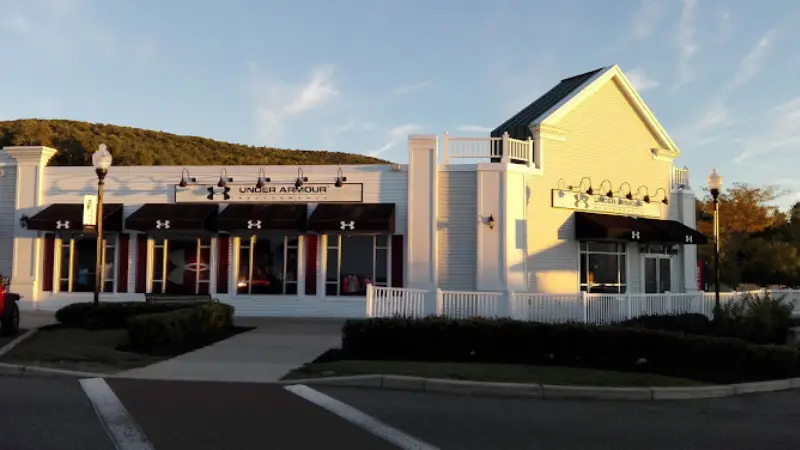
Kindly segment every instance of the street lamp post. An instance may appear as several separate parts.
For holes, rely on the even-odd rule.
[[[103,200],[104,180],[112,163],[112,156],[105,144],[100,144],[97,151],[92,154],[92,164],[98,179],[98,193],[96,219],[97,242],[96,257],[96,262],[95,285],[93,302],[96,307],[99,303],[99,295],[102,290],[102,275],[104,267],[103,210]]]
[[[718,318],[721,311],[720,298],[720,273],[719,254],[720,250],[719,215],[719,198],[720,192],[723,182],[722,176],[718,174],[716,168],[713,168],[711,173],[707,179],[707,184],[713,200],[714,215],[713,220],[714,252],[715,293],[714,317]]]

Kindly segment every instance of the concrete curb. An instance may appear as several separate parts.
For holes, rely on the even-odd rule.
[[[541,385],[537,383],[503,383],[437,379],[392,375],[359,375],[353,376],[281,380],[279,384],[288,385],[301,384],[308,385],[354,387],[456,394],[531,398],[542,399],[620,400],[632,401],[684,400],[718,398],[768,392],[773,392],[800,388],[800,378],[725,385],[674,387],[608,387],[553,385]]]
[[[102,374],[85,372],[62,369],[7,363],[0,362],[0,375],[11,376],[19,376],[19,377],[40,375],[50,375],[69,376],[85,378],[110,378],[115,376],[111,374]]]
[[[28,330],[21,335],[18,336],[0,349],[0,358],[6,354],[10,351],[15,347],[27,339],[35,334],[38,330],[38,328],[33,328]]]

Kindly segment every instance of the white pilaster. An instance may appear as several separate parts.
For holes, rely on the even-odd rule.
[[[688,187],[680,188],[673,191],[672,197],[673,201],[677,200],[677,205],[679,213],[679,221],[692,229],[696,229],[696,200],[694,192]],[[682,259],[684,288],[686,292],[693,292],[698,290],[697,283],[697,245],[683,244]]]
[[[408,137],[409,147],[408,184],[408,212],[406,238],[406,266],[404,286],[411,288],[435,290],[438,282],[437,272],[438,250],[437,239],[438,217],[438,167],[437,162],[438,138],[434,135],[412,135]]]
[[[27,147],[5,147],[3,150],[13,157],[17,166],[16,176],[15,217],[15,232],[11,281],[11,290],[23,296],[20,307],[24,309],[34,309],[42,288],[41,282],[43,255],[42,243],[37,232],[21,228],[18,220],[24,215],[29,217],[36,213],[43,202],[45,181],[42,170],[58,151],[49,147],[33,146]]]
[[[505,168],[506,164],[494,163],[490,164],[477,164],[477,204],[475,225],[477,229],[476,282],[476,291],[506,291],[506,235],[508,231],[506,185],[506,175]],[[493,228],[489,226],[490,217],[493,221]]]

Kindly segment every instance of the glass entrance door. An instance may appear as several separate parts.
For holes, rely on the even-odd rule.
[[[671,266],[671,258],[668,256],[645,256],[644,261],[644,269],[645,293],[663,293],[671,290],[672,275]]]
[[[170,236],[169,238],[160,237],[155,239],[152,265],[153,269],[152,286],[151,292],[158,293],[181,294],[208,294],[210,278],[210,238],[206,237],[199,238],[195,237]]]

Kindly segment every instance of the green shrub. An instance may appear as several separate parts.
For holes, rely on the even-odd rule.
[[[685,314],[663,315],[651,315],[641,316],[618,323],[622,326],[637,327],[648,329],[688,333],[686,334],[709,335],[715,334],[714,333],[712,320],[705,315],[693,313]]]
[[[86,327],[92,318],[92,327],[105,329],[120,328],[125,328],[128,319],[139,315],[166,312],[197,306],[199,304],[175,303],[152,303],[137,301],[130,301],[126,302],[100,302],[95,309],[93,302],[72,303],[61,308],[55,313],[56,320],[64,326],[71,327]]]
[[[755,345],[739,339],[696,335],[632,327],[573,324],[546,324],[502,319],[498,320],[482,319],[456,320],[430,317],[422,319],[384,318],[347,321],[343,328],[342,351],[348,359],[376,359],[502,363],[511,364],[552,364],[629,371],[643,371],[717,382],[751,381],[800,376],[800,352],[792,347]]]
[[[638,317],[619,323],[619,325],[639,327],[647,329],[680,332],[691,334],[738,338],[757,344],[771,344],[782,345],[787,343],[792,322],[793,303],[785,301],[785,297],[772,297],[768,294],[763,296],[748,294],[740,300],[722,303],[719,321],[713,321],[701,314],[654,315]]]
[[[142,315],[130,318],[126,324],[131,346],[137,349],[146,350],[162,347],[178,347],[189,346],[206,340],[223,330],[233,326],[233,319],[234,309],[231,305],[214,302],[167,312]]]

